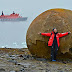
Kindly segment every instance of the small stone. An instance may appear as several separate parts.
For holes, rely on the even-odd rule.
[[[58,70],[61,70],[62,68],[63,67],[59,67]]]
[[[39,70],[45,70],[43,68],[39,68]]]
[[[25,70],[23,69],[19,70],[22,72]]]
[[[64,61],[63,61],[64,64],[68,63]]]
[[[72,68],[69,69],[72,70]]]
[[[16,63],[15,64],[16,66],[17,62],[16,60],[8,60],[8,62]]]
[[[17,72],[15,71],[9,71],[12,72]]]
[[[10,57],[15,57],[15,55],[10,55]]]
[[[23,58],[23,60],[27,60],[27,58]]]
[[[42,62],[43,61],[39,62],[42,63]]]
[[[3,56],[1,56],[1,58],[6,58]]]
[[[5,72],[5,69],[1,68],[0,71],[1,72]]]
[[[59,72],[63,72],[65,71],[61,71]]]
[[[70,69],[65,69],[67,71]]]
[[[18,57],[23,57],[23,55],[21,55]]]
[[[65,65],[66,67],[68,66],[66,65]]]
[[[46,69],[46,72],[50,72],[50,70]]]
[[[28,68],[31,64],[27,63],[17,63],[17,65],[20,65],[24,67],[24,68]]]
[[[44,58],[36,58],[36,60],[41,61],[46,61],[46,59]]]

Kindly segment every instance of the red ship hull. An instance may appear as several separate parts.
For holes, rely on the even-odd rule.
[[[18,14],[13,14],[9,15],[1,15],[0,17],[0,21],[26,21],[27,19],[27,17],[18,16],[20,15]]]

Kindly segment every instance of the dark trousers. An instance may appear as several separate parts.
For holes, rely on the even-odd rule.
[[[58,44],[56,43],[55,45],[53,42],[51,49],[51,60],[56,60],[56,57],[58,49]]]

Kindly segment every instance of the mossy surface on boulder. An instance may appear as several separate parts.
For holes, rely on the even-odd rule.
[[[39,32],[46,33],[46,32],[49,33],[51,32],[53,28],[57,28],[58,32],[61,33],[66,32],[70,32],[68,31],[72,32],[72,11],[71,10],[63,9],[51,9],[49,10],[48,10],[44,12],[34,19],[30,26],[29,27],[27,33],[26,40],[28,48],[33,56],[38,57],[45,58],[49,59],[47,58],[50,58],[51,54],[51,49],[52,48],[48,47],[47,42],[48,44],[49,37],[44,36],[40,35],[38,35]],[[64,37],[60,38],[60,47],[59,48],[57,57],[60,58],[68,58],[72,59],[72,33]]]

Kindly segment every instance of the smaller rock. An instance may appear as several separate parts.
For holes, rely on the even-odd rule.
[[[32,55],[27,55],[27,59],[33,60],[35,58],[31,56]]]
[[[31,66],[31,64],[29,63],[17,63],[17,65],[20,65],[24,67],[25,68],[27,68]]]
[[[50,70],[48,69],[46,69],[46,72],[50,72]]]
[[[39,68],[39,70],[45,70],[43,68]]]
[[[40,63],[42,64],[44,62],[41,61]]]
[[[59,72],[63,72],[65,71],[61,71]]]
[[[23,60],[27,60],[27,58],[23,58]]]
[[[19,49],[19,52],[26,52],[22,49]]]
[[[67,71],[70,69],[65,69]]]
[[[1,72],[5,72],[5,69],[1,68],[0,71]]]
[[[62,63],[66,64],[68,62],[66,61],[62,61]]]
[[[41,61],[46,61],[46,59],[44,58],[36,58],[36,60]]]
[[[5,58],[5,56],[1,56],[1,58]]]
[[[19,70],[22,72],[24,72],[24,69]]]
[[[58,70],[61,70],[62,68],[63,67],[59,67]]]
[[[69,69],[72,70],[72,68]]]
[[[10,57],[15,57],[15,55],[10,55]]]
[[[8,62],[16,63],[15,64],[16,66],[17,62],[16,60],[8,60]]]
[[[66,65],[65,65],[66,67],[68,66]]]
[[[18,57],[23,57],[23,55],[21,55]]]
[[[12,60],[17,59],[16,56],[17,55],[10,55],[9,58],[14,59]]]
[[[30,57],[26,55],[22,56],[25,58],[22,60],[26,60]]]
[[[50,72],[52,71],[47,71]]]

